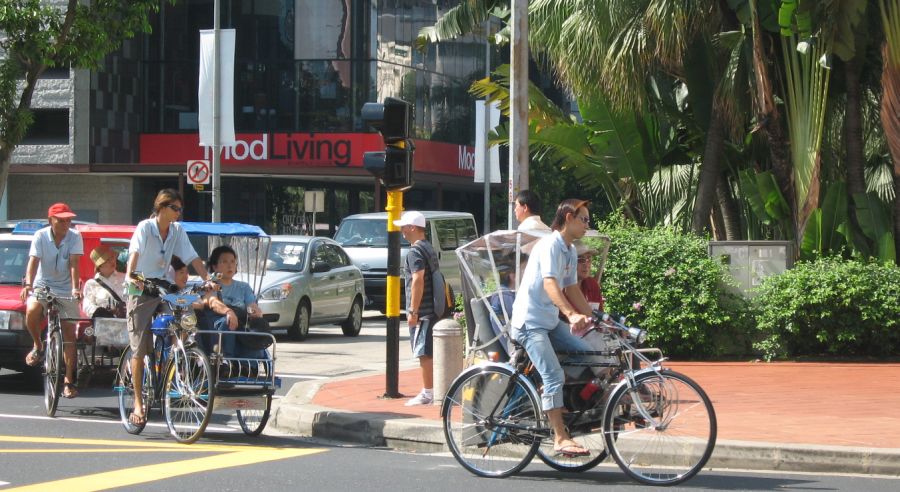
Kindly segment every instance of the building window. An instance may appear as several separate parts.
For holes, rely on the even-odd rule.
[[[52,109],[32,109],[33,119],[33,123],[29,128],[22,142],[23,145],[69,145],[69,108],[54,108]]]

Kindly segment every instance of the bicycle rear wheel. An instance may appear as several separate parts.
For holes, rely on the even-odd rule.
[[[608,402],[604,419],[607,449],[624,472],[639,482],[651,485],[670,485],[680,483],[694,476],[707,462],[715,445],[717,430],[716,416],[711,401],[699,385],[688,377],[669,370],[650,372],[636,377],[634,389],[623,385],[616,389]]]
[[[210,419],[213,407],[213,396],[211,380],[211,368],[207,356],[195,346],[184,350],[180,356],[174,358],[168,368],[164,390],[164,414],[170,432],[180,443],[193,443],[202,435]],[[173,353],[178,349],[173,348]]]
[[[135,402],[131,361],[133,352],[129,346],[124,350],[119,362],[116,378],[115,389],[118,394],[118,404],[121,424],[129,434],[140,434],[146,426],[146,418],[140,426],[132,423],[129,418],[134,409]],[[153,361],[150,355],[145,355],[142,385],[142,399],[144,410],[144,415],[148,416],[153,403],[154,391],[154,379],[152,373]]]
[[[63,342],[58,320],[50,320],[48,339],[45,348],[44,373],[44,399],[45,409],[48,416],[53,417],[57,409],[60,395],[63,387],[65,371],[64,367],[63,350]]]
[[[486,367],[472,370],[460,376],[450,387],[442,405],[442,415],[445,438],[452,454],[461,465],[474,474],[485,477],[505,477],[522,470],[533,458],[541,441],[540,432],[547,431],[538,400],[533,391],[518,378],[510,385],[513,371],[500,367]]]

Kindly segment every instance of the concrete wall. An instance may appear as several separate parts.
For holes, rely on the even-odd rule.
[[[60,201],[68,203],[79,217],[76,219],[109,224],[132,224],[133,177],[94,175],[11,175],[7,189],[9,196],[9,219],[34,218],[45,218],[49,205]]]

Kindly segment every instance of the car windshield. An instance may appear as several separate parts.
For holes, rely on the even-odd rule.
[[[24,277],[29,255],[30,242],[26,241],[13,241],[5,240],[0,242],[0,284],[20,284]]]
[[[344,247],[364,247],[383,248],[387,247],[387,241],[386,220],[358,219],[349,219],[342,222],[334,238],[334,240]],[[408,247],[409,243],[401,237],[401,247]]]
[[[291,242],[273,242],[270,248],[267,265],[267,271],[302,271],[304,266],[307,243]]]

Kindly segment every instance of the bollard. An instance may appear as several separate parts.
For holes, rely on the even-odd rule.
[[[437,322],[433,330],[433,348],[434,404],[439,405],[456,376],[462,371],[464,358],[463,349],[462,329],[459,323],[450,317]]]

